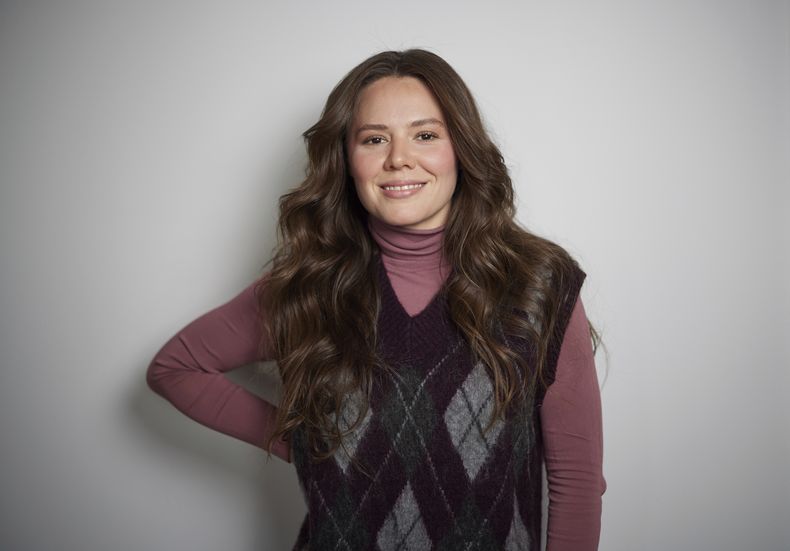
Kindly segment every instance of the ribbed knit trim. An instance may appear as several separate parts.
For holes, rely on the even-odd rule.
[[[372,216],[368,216],[368,227],[371,235],[380,248],[385,265],[389,269],[394,266],[398,271],[405,270],[423,272],[429,270],[438,270],[443,264],[442,248],[445,225],[430,229],[413,229],[392,225]]]

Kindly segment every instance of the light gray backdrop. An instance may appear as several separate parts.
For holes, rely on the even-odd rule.
[[[0,4],[0,247],[2,499],[0,548],[11,550],[288,550],[305,509],[291,466],[188,420],[145,387],[145,368],[157,349],[184,324],[228,299],[256,277],[274,245],[276,200],[302,176],[304,156],[300,133],[316,120],[327,93],[348,69],[376,51],[417,46],[431,48],[453,64],[472,88],[516,181],[522,222],[570,249],[589,275],[583,294],[590,317],[601,328],[610,356],[598,355],[605,421],[605,495],[601,550],[790,550],[790,298],[790,45],[788,1],[762,1],[348,2],[6,1]]]

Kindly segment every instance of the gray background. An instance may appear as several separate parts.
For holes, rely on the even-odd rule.
[[[0,6],[0,362],[1,483],[0,548],[11,550],[238,550],[289,549],[305,511],[292,466],[185,418],[144,386],[145,367],[159,347],[184,324],[232,296],[256,277],[274,245],[276,199],[301,178],[304,159],[300,133],[315,121],[331,87],[355,64],[380,49],[428,46],[454,65],[473,90],[516,183],[521,221],[572,251],[589,275],[583,294],[589,315],[602,331],[610,356],[598,355],[605,421],[606,481],[601,550],[790,550],[790,292],[790,7],[782,1],[560,1],[550,2],[289,2],[3,2]]]

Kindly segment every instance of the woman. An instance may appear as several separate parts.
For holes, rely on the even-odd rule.
[[[309,509],[294,549],[538,549],[541,535],[541,469],[545,458],[550,497],[547,540],[549,551],[597,549],[603,481],[600,400],[593,359],[594,332],[587,322],[578,292],[586,275],[562,248],[523,229],[516,222],[511,182],[499,150],[487,136],[473,98],[458,74],[442,58],[423,50],[378,53],[352,70],[331,92],[319,122],[305,132],[309,159],[306,181],[280,199],[279,242],[270,271],[229,302],[195,320],[165,344],[148,368],[148,385],[193,419],[270,451],[296,467]],[[222,372],[261,359],[276,359],[284,388],[277,408],[224,378]]]

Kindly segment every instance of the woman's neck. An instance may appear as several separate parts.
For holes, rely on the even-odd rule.
[[[450,267],[443,254],[444,225],[433,229],[412,229],[391,225],[369,215],[367,224],[372,237],[379,246],[383,263],[394,291],[405,310],[411,315],[418,313],[428,304],[441,287],[450,272]]]

